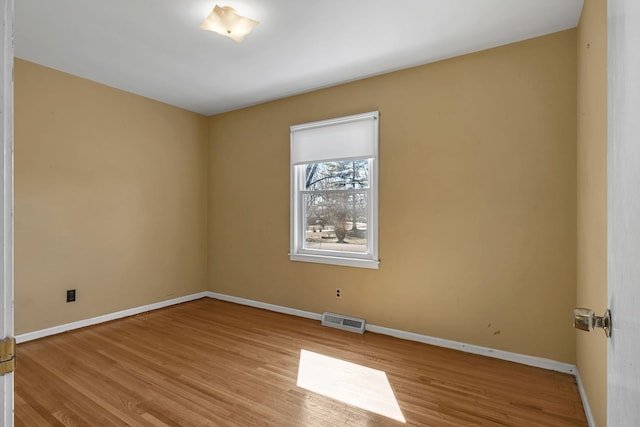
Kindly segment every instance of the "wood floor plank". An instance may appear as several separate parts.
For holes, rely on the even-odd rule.
[[[516,426],[564,427],[588,426],[573,376],[372,333],[360,335],[321,326],[319,322],[206,298],[171,307],[18,345],[19,362],[15,378],[16,400],[16,426],[324,426]],[[366,387],[356,394],[361,401],[377,402],[380,387],[371,385],[381,372],[396,401],[378,407],[398,407],[404,422],[394,414],[377,414],[374,409],[350,405],[349,395],[342,401],[298,386],[303,351],[321,361],[330,361],[344,367],[343,391],[364,383]],[[330,372],[311,372],[311,376],[321,382]],[[363,372],[374,375],[364,381],[357,376]]]

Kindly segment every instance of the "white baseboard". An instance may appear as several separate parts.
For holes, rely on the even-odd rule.
[[[589,427],[596,427],[596,425],[588,400],[585,389],[584,389],[578,369],[575,369],[575,376],[577,385],[580,395],[585,413],[588,423]]]
[[[588,422],[590,427],[596,427],[586,394],[581,381],[579,373],[575,365],[565,363],[543,358],[531,356],[449,340],[370,324],[366,324],[366,330],[371,332],[378,333],[404,339],[462,351],[541,368],[575,375],[578,388]],[[208,291],[202,292],[108,314],[24,334],[16,336],[17,343],[21,343],[68,331],[150,311],[161,308],[206,297],[286,314],[317,320],[321,320],[321,314],[262,302]]]
[[[373,332],[437,346],[490,357],[536,367],[570,374],[574,374],[576,370],[575,365],[544,358],[532,356],[464,343],[405,331],[367,324],[365,330]]]
[[[522,364],[575,375],[576,369],[575,365],[538,357],[531,356],[500,350],[453,341],[405,331],[383,327],[366,323],[366,330],[372,332],[397,337],[403,339],[454,349],[466,352],[514,362]],[[294,309],[290,308],[232,296],[207,291],[207,295],[212,298],[268,310],[317,320],[321,320],[321,314]]]
[[[316,320],[321,320],[322,316],[321,314],[305,311],[277,305],[265,303],[253,300],[251,300],[213,292],[205,292],[206,295],[214,299],[225,301],[267,310]]]
[[[317,320],[321,320],[321,314],[291,308],[233,296],[207,291],[202,292],[156,303],[104,315],[20,335],[16,337],[18,343],[25,342],[55,334],[117,319],[205,297],[221,300],[281,313]],[[366,331],[397,337],[403,339],[444,347],[532,366],[565,373],[574,374],[578,378],[575,365],[565,363],[543,358],[531,356],[479,346],[444,339],[370,324],[366,324]],[[583,402],[586,402],[586,395],[584,395]],[[581,389],[581,396],[585,390]],[[585,408],[589,406],[585,404]]]
[[[27,333],[16,336],[16,343],[22,343],[52,335],[101,323],[150,311],[169,306],[202,298],[209,296],[207,291],[172,299],[151,304],[120,311],[83,320],[69,323],[37,331]]]

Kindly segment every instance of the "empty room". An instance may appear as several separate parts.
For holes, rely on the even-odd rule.
[[[15,337],[16,344],[2,344],[3,419],[5,426],[613,426],[638,425],[639,368],[633,362],[640,326],[631,311],[639,296],[631,278],[640,276],[632,255],[638,252],[640,202],[631,182],[638,182],[635,113],[639,91],[635,79],[638,9],[631,0],[310,1],[205,0],[5,0],[5,33],[13,13],[13,46],[5,34],[5,111],[5,147],[4,228],[3,336]]]

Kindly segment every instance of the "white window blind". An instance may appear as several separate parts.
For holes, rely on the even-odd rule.
[[[373,158],[377,156],[378,124],[378,111],[345,117],[337,119],[291,126],[291,164],[295,165],[332,160],[340,160]]]

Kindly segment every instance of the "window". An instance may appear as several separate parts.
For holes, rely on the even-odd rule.
[[[378,154],[378,111],[363,114],[292,126],[291,131],[291,237],[290,260],[302,261],[378,269],[377,226]]]

